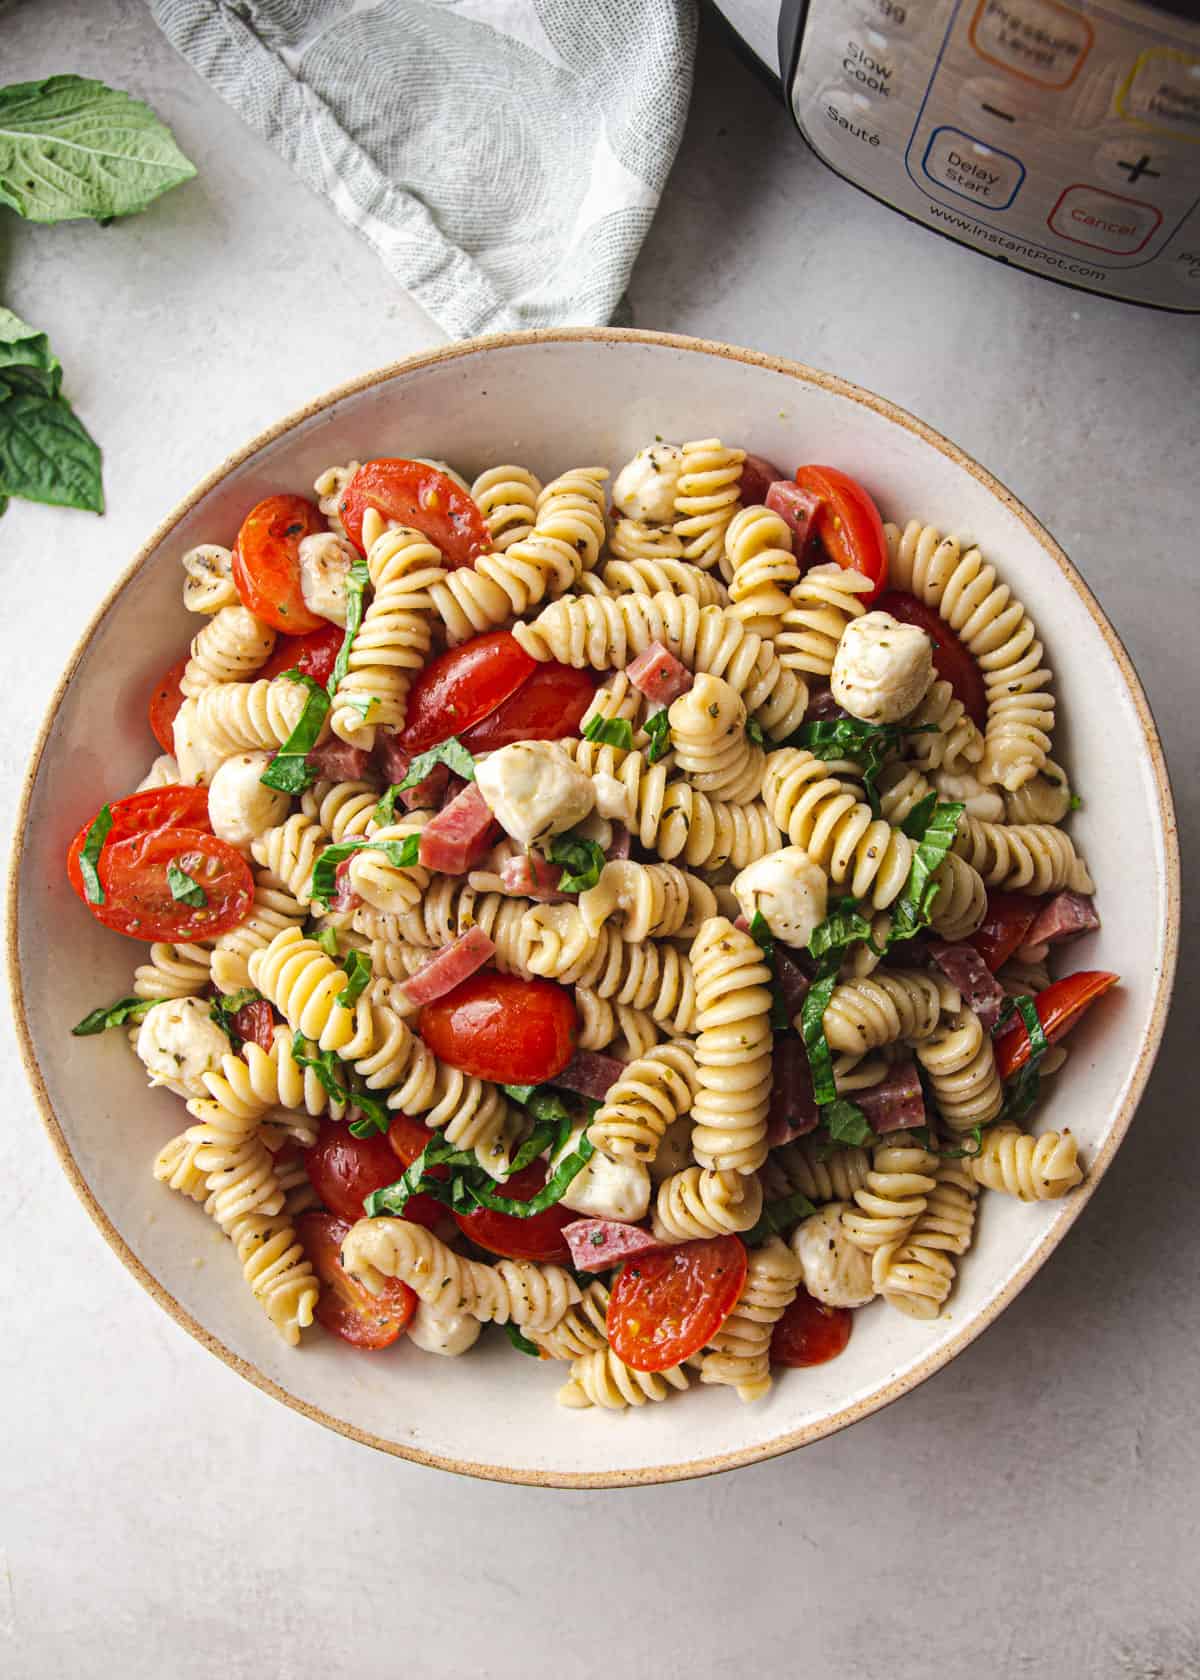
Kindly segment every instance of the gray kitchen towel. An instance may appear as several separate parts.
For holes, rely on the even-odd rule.
[[[557,324],[602,324],[612,319],[654,212],[683,131],[695,50],[695,0],[149,0],[155,19],[176,48],[249,123],[376,248],[390,272],[453,337]]]

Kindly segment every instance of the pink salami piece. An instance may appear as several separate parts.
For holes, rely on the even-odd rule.
[[[691,688],[693,681],[692,673],[661,643],[655,642],[627,665],[625,673],[632,685],[654,702],[667,705]]]
[[[513,895],[524,896],[546,903],[570,902],[570,897],[557,889],[563,873],[562,865],[551,864],[538,853],[527,853],[507,860],[501,867],[500,877],[504,890]]]
[[[398,798],[408,810],[423,810],[440,808],[444,804],[451,777],[448,767],[444,763],[435,765],[427,777],[413,786],[399,793]]]
[[[817,1129],[819,1119],[806,1052],[799,1038],[779,1036],[774,1041],[773,1062],[773,1079],[767,1125],[767,1143],[772,1149]]]
[[[812,960],[802,953],[786,951],[777,943],[774,956],[774,970],[777,983],[789,1018],[793,1019],[801,1010],[812,982]]]
[[[395,785],[403,781],[412,755],[401,746],[401,737],[395,733],[377,730],[373,753],[377,769],[387,785]]]
[[[364,902],[360,896],[350,885],[349,874],[352,858],[345,858],[336,866],[335,877],[335,888],[329,902],[330,909],[345,912],[359,908]]]
[[[922,1126],[927,1123],[923,1092],[915,1062],[911,1060],[893,1065],[884,1081],[871,1089],[850,1093],[850,1100],[860,1108],[875,1133],[882,1134],[904,1128]]]
[[[593,1052],[579,1052],[552,1081],[554,1085],[600,1101],[605,1098],[610,1088],[625,1071],[625,1065],[613,1057]]]
[[[640,1227],[611,1220],[579,1219],[563,1227],[562,1234],[568,1244],[574,1266],[583,1271],[597,1271],[610,1268],[632,1258],[639,1258],[666,1246]]]
[[[1092,898],[1072,891],[1061,891],[1055,895],[1039,910],[1025,936],[1023,943],[1033,945],[1044,943],[1052,944],[1074,938],[1086,932],[1099,929],[1101,922]]]
[[[927,948],[932,959],[961,994],[965,1004],[977,1014],[985,1031],[990,1032],[996,1024],[1005,995],[1003,989],[972,945],[966,942],[954,943],[931,941]]]
[[[743,463],[739,487],[740,502],[746,506],[763,504],[772,483],[783,480],[784,476],[774,464],[762,457],[748,453]]]
[[[850,715],[835,701],[831,691],[828,687],[810,690],[810,694],[804,717],[805,722],[833,720],[846,718]]]
[[[370,766],[371,756],[362,749],[347,744],[335,738],[331,738],[310,750],[306,757],[306,763],[320,778],[335,781],[360,780],[365,777]]]
[[[788,480],[780,480],[770,486],[765,497],[765,505],[781,516],[793,531],[793,551],[800,562],[811,561],[815,556],[815,538],[812,529],[812,518],[822,504],[822,498]]]
[[[407,776],[412,756],[399,745],[400,736],[378,732],[373,755],[376,766],[388,786],[399,786]],[[437,764],[422,781],[398,794],[398,802],[409,810],[438,808],[442,802],[451,776],[446,764]]]
[[[476,925],[456,939],[454,943],[437,954],[416,973],[401,984],[401,989],[414,1004],[425,1005],[445,995],[490,961],[496,949],[492,939]]]
[[[419,858],[423,866],[444,874],[460,875],[477,866],[500,830],[476,784],[471,783],[430,821],[421,834]]]

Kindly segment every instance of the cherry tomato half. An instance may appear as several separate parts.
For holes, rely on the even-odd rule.
[[[322,686],[327,685],[345,636],[345,630],[339,625],[324,622],[322,628],[302,636],[285,635],[278,639],[272,656],[256,674],[257,678],[273,678],[294,667]]]
[[[828,1306],[818,1301],[801,1288],[795,1299],[777,1322],[772,1333],[770,1360],[772,1364],[793,1367],[818,1365],[837,1357],[846,1347],[852,1330],[853,1314],[849,1309]]]
[[[460,1071],[502,1084],[535,1084],[552,1080],[570,1061],[579,1022],[570,991],[554,982],[480,970],[439,999],[421,1008],[418,1031],[432,1053]]]
[[[579,734],[583,717],[596,692],[597,678],[592,672],[550,662],[538,666],[522,686],[488,716],[470,728],[461,739],[472,753],[491,751],[512,743],[531,740],[555,740]]]
[[[401,1280],[388,1280],[379,1296],[372,1295],[343,1268],[340,1248],[353,1223],[328,1213],[308,1212],[296,1219],[296,1232],[323,1286],[314,1314],[321,1325],[352,1345],[366,1349],[380,1349],[395,1343],[411,1319],[418,1303],[415,1293]]]
[[[297,494],[276,494],[258,503],[243,520],[233,552],[232,577],[241,601],[254,615],[283,633],[299,635],[325,628],[327,621],[310,611],[302,594],[299,548],[303,538],[329,529],[316,505]]]
[[[825,466],[805,465],[797,469],[793,479],[799,487],[821,497],[821,505],[812,515],[812,531],[829,558],[844,569],[856,570],[876,584],[875,595],[861,598],[868,607],[874,604],[877,594],[886,587],[888,572],[888,552],[881,517],[870,496],[853,478],[837,469]]]
[[[404,1167],[408,1167],[422,1154],[430,1139],[432,1133],[423,1125],[398,1112],[392,1115],[387,1138],[388,1145]],[[421,1224],[433,1230],[442,1220],[450,1217],[448,1211],[431,1195],[419,1193],[408,1199],[403,1217],[410,1222]],[[449,1168],[443,1164],[429,1169],[429,1177],[443,1180],[449,1177]],[[387,1182],[393,1182],[399,1175],[393,1163],[391,1178]]]
[[[1095,1000],[1117,983],[1119,975],[1104,971],[1080,971],[1055,981],[1036,997],[1035,1008],[1049,1044],[1056,1043],[1067,1034]],[[1007,1079],[1028,1061],[1031,1049],[1028,1031],[1018,1012],[994,1038],[996,1065],[1002,1079]]]
[[[736,1304],[746,1277],[748,1258],[744,1244],[735,1236],[723,1236],[674,1246],[623,1264],[613,1282],[607,1317],[607,1332],[612,1349],[633,1369],[650,1372],[672,1368],[710,1342]]]
[[[887,589],[875,602],[875,609],[886,612],[899,621],[917,626],[928,634],[933,645],[933,663],[938,676],[949,683],[954,693],[978,727],[986,727],[988,705],[984,679],[975,659],[950,626],[940,616],[937,611],[907,592]]]
[[[234,847],[207,832],[169,827],[103,846],[97,870],[105,902],[86,906],[102,924],[133,939],[176,943],[212,938],[244,922],[253,903],[253,879],[249,865]],[[195,907],[173,896],[167,872],[173,863],[204,890],[205,904]]]
[[[405,727],[399,740],[403,750],[410,757],[475,725],[513,695],[538,667],[507,630],[474,638],[434,659],[417,678],[408,695]]]
[[[262,998],[244,1005],[233,1014],[230,1024],[235,1035],[244,1043],[255,1043],[265,1051],[270,1051],[274,1041],[276,1018],[271,1004]]]
[[[346,1125],[326,1118],[322,1123],[316,1142],[305,1152],[304,1163],[310,1181],[327,1209],[342,1218],[354,1221],[364,1217],[364,1199],[373,1192],[395,1182],[400,1175],[397,1157],[386,1135],[376,1134],[361,1139],[352,1135]]]
[[[482,1247],[506,1258],[544,1262],[570,1263],[570,1251],[562,1233],[564,1227],[579,1215],[557,1204],[540,1213],[524,1218],[480,1208],[468,1215],[453,1215],[462,1232]],[[546,1163],[538,1159],[499,1186],[500,1193],[519,1201],[528,1201],[544,1187],[547,1174]]]
[[[970,940],[991,973],[995,973],[1024,941],[1039,908],[1039,901],[1026,893],[988,891],[985,918]]]
[[[348,537],[363,552],[362,525],[365,508],[372,507],[383,517],[419,530],[439,549],[449,570],[472,564],[476,557],[490,551],[491,543],[487,525],[473,498],[441,470],[406,458],[386,458],[364,463],[348,484],[339,503],[339,513]]]
[[[121,841],[167,828],[209,831],[210,827],[207,790],[203,788],[169,785],[128,796],[109,805],[112,823],[104,850]],[[67,868],[70,884],[77,895],[87,903],[79,861],[92,821],[88,822],[77,833],[68,851]]]
[[[186,656],[168,669],[152,693],[148,707],[148,715],[150,727],[158,743],[165,753],[173,754],[175,750],[173,728],[175,718],[184,701],[184,697],[180,685],[188,660]]]

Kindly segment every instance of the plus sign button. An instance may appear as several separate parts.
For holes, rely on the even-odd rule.
[[[1128,192],[1132,186],[1136,195],[1159,201],[1168,196],[1174,198],[1188,183],[1184,178],[1186,171],[1181,168],[1178,151],[1173,156],[1149,135],[1135,135],[1105,143],[1096,153],[1094,167],[1096,181],[1118,192]]]

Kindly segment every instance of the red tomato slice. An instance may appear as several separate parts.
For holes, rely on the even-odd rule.
[[[275,1016],[271,1004],[263,998],[244,1005],[233,1014],[231,1025],[234,1033],[245,1043],[255,1043],[265,1051],[270,1051],[274,1042]]]
[[[709,1343],[736,1304],[746,1276],[748,1258],[745,1246],[737,1236],[725,1236],[681,1244],[623,1264],[613,1282],[607,1317],[608,1340],[621,1359],[633,1369],[649,1372],[664,1370],[681,1362]]]
[[[184,699],[180,683],[189,659],[186,655],[168,670],[151,694],[148,710],[150,728],[163,752],[174,754],[173,723]]]
[[[388,1145],[404,1167],[410,1166],[424,1150],[432,1135],[426,1127],[397,1112],[392,1117],[387,1137]],[[404,1219],[434,1229],[442,1220],[450,1217],[448,1210],[433,1197],[422,1192],[410,1197],[405,1209]],[[430,1177],[445,1180],[449,1175],[449,1168],[443,1165],[430,1169]],[[393,1163],[392,1176],[387,1182],[393,1182],[399,1175]]]
[[[403,750],[410,757],[475,725],[512,696],[539,666],[508,631],[498,631],[474,639],[441,655],[425,668],[409,691],[405,727],[399,740]]]
[[[105,854],[112,845],[133,837],[169,828],[209,831],[210,827],[207,789],[169,785],[164,787],[140,792],[109,804],[112,826],[105,844]],[[93,818],[77,833],[68,851],[67,868],[70,884],[78,896],[87,903],[79,861]]]
[[[985,919],[970,940],[992,974],[996,972],[1022,943],[1039,909],[1039,901],[1026,893],[988,891]]]
[[[346,488],[339,504],[339,513],[348,536],[363,553],[362,522],[366,507],[373,507],[382,516],[422,532],[440,550],[449,569],[468,565],[492,548],[487,525],[474,499],[442,471],[421,462],[400,458],[374,460],[361,466]]]
[[[546,979],[530,980],[483,969],[419,1011],[419,1035],[436,1056],[461,1071],[502,1084],[536,1084],[552,1080],[570,1061],[579,1022],[570,991]]]
[[[790,1367],[801,1367],[821,1364],[838,1356],[847,1344],[852,1330],[853,1314],[849,1309],[830,1307],[816,1300],[802,1288],[776,1324],[772,1336],[770,1351],[770,1363]]]
[[[889,613],[893,618],[925,630],[933,643],[933,663],[938,676],[950,684],[954,693],[978,727],[985,728],[987,719],[987,694],[982,674],[975,659],[953,630],[934,609],[907,592],[887,589],[874,603],[876,609]]]
[[[482,1247],[506,1258],[544,1262],[570,1263],[570,1252],[562,1233],[563,1227],[579,1216],[558,1203],[543,1212],[524,1218],[480,1208],[468,1215],[453,1215],[462,1232]],[[537,1160],[499,1186],[499,1192],[520,1201],[528,1201],[544,1187],[547,1174],[546,1162]]]
[[[296,1219],[296,1232],[323,1286],[314,1314],[322,1326],[357,1348],[376,1349],[387,1347],[397,1340],[410,1321],[417,1306],[417,1296],[402,1280],[388,1280],[380,1296],[372,1295],[346,1272],[341,1260],[340,1248],[353,1223],[328,1213],[308,1212]]]
[[[491,751],[512,743],[529,740],[555,740],[579,734],[583,717],[595,694],[598,680],[594,673],[550,662],[538,666],[528,680],[492,713],[470,728],[461,738],[472,754]]]
[[[134,939],[177,943],[212,938],[240,924],[248,916],[253,900],[253,879],[249,865],[234,847],[207,832],[169,828],[104,845],[97,870],[106,901],[86,906],[101,924]],[[167,873],[172,862],[199,884],[207,897],[204,906],[192,906],[172,896]]]
[[[812,532],[830,558],[844,569],[856,570],[876,584],[875,594],[862,598],[867,606],[874,604],[877,594],[886,587],[888,572],[888,552],[881,517],[870,496],[854,479],[837,469],[825,466],[808,465],[799,467],[794,475],[797,486],[821,497],[822,501],[812,516]]]
[[[1054,1044],[1067,1034],[1095,1000],[1117,983],[1119,975],[1104,971],[1079,971],[1054,982],[1035,999],[1035,1008],[1048,1042]],[[1027,1028],[1018,1012],[994,1038],[996,1065],[1002,1079],[1007,1079],[1029,1060],[1031,1045]]]
[[[272,656],[256,674],[257,678],[269,679],[296,668],[322,686],[327,685],[345,636],[345,630],[337,624],[325,623],[322,628],[302,636],[283,636],[278,639]]]
[[[242,603],[257,617],[284,633],[299,635],[325,628],[327,621],[309,611],[302,594],[299,554],[300,541],[306,536],[326,531],[329,527],[315,504],[296,494],[278,494],[265,498],[250,511],[240,528],[233,554],[232,577]]]
[[[354,1221],[364,1217],[364,1200],[373,1192],[395,1182],[401,1176],[397,1156],[386,1135],[376,1134],[361,1139],[352,1135],[346,1125],[325,1118],[315,1144],[305,1152],[305,1167],[310,1181],[327,1209],[342,1218]]]

